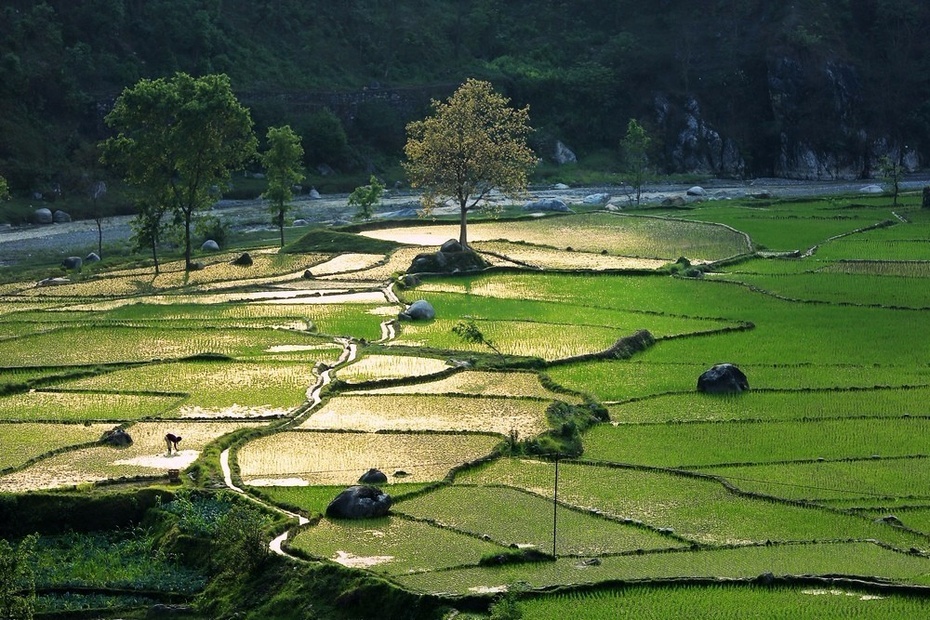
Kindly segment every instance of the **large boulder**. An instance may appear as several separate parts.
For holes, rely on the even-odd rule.
[[[524,203],[523,210],[528,211],[542,211],[563,212],[567,212],[570,210],[567,204],[562,200],[554,198],[548,198]]]
[[[451,239],[443,244],[438,252],[418,254],[413,260],[407,272],[412,274],[419,273],[456,273],[486,270],[488,264],[480,255],[466,247],[462,246],[457,240]]]
[[[606,204],[610,199],[610,194],[604,193],[594,193],[596,194],[591,194],[584,197],[583,203],[587,205],[595,205]]]
[[[358,479],[359,484],[382,484],[387,482],[387,475],[379,469],[371,468]]]
[[[697,385],[698,391],[711,394],[737,394],[749,389],[748,379],[744,373],[735,365],[728,363],[723,363],[715,365],[700,375]]]
[[[697,186],[693,186],[686,191],[687,196],[691,196],[702,197],[706,195],[706,191],[703,187]]]
[[[577,162],[577,158],[574,152],[566,145],[560,141],[556,141],[553,156],[554,161],[558,164],[561,165]]]
[[[358,485],[347,488],[332,500],[324,513],[328,518],[361,519],[385,516],[388,512],[392,504],[392,497],[375,487],[366,485]]]
[[[202,244],[201,249],[203,251],[219,251],[220,248],[218,243],[215,240],[209,239]]]
[[[432,305],[427,300],[418,300],[414,302],[398,315],[398,318],[403,320],[424,321],[435,319],[435,311]]]
[[[132,445],[133,440],[129,434],[122,428],[117,427],[115,428],[104,432],[100,440],[101,443],[115,447],[126,447]]]
[[[73,270],[80,271],[82,267],[83,263],[83,258],[76,256],[71,256],[64,259],[61,264],[65,269],[69,270]]]
[[[56,210],[53,214],[53,223],[67,223],[71,222],[72,218],[67,212],[60,210]]]
[[[99,262],[101,260],[100,256],[96,253],[95,252],[91,252],[84,258],[84,262],[87,263]]]
[[[47,208],[40,208],[35,211],[33,215],[33,219],[36,224],[52,224],[54,220],[52,211]]]
[[[253,265],[253,260],[248,252],[244,252],[230,263],[237,266],[249,266]]]

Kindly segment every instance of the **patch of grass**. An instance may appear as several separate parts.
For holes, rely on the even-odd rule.
[[[282,248],[281,252],[287,254],[326,253],[339,253],[388,254],[399,248],[400,244],[389,241],[384,241],[356,234],[321,228],[310,230],[296,241]]]

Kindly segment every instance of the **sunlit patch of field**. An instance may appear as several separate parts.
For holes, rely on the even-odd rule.
[[[25,468],[0,477],[0,492],[13,492],[64,487],[127,477],[165,475],[168,469],[184,469],[198,457],[200,452],[209,442],[238,429],[261,425],[253,422],[203,422],[171,421],[167,422],[143,422],[129,427],[127,431],[133,439],[133,444],[122,449],[103,445],[61,453],[39,461]],[[182,437],[180,454],[167,456],[164,436],[168,431]]]
[[[131,420],[147,417],[157,417],[165,415],[181,401],[178,395],[165,396],[104,393],[87,393],[44,391],[32,391],[0,397],[0,419],[20,421],[74,421],[97,420]]]
[[[502,551],[503,547],[472,537],[401,518],[388,516],[378,519],[332,521],[325,519],[297,534],[289,546],[314,556],[349,566],[368,569],[379,573],[398,574],[438,568],[466,565],[476,565],[482,556]]]
[[[367,381],[426,376],[448,370],[450,367],[446,361],[440,359],[416,356],[390,355],[368,355],[353,363],[336,371],[336,378],[348,383],[358,383]]]
[[[662,259],[637,258],[581,251],[568,252],[562,249],[524,244],[503,242],[480,242],[471,245],[478,252],[491,252],[497,255],[506,257],[521,264],[541,269],[556,270],[658,270],[669,262]]]
[[[585,214],[503,222],[478,222],[468,225],[469,238],[472,242],[505,240],[596,253],[606,250],[608,254],[626,256],[673,260],[683,255],[693,260],[714,260],[745,253],[749,247],[743,235],[728,228],[712,224],[660,218],[628,216],[603,213]],[[374,238],[418,245],[438,246],[448,239],[457,237],[457,225],[434,225],[366,231],[359,233]]]
[[[121,370],[64,383],[59,388],[123,392],[137,390],[156,392],[181,392],[189,395],[181,412],[182,417],[191,417],[197,410],[208,416],[228,414],[237,417],[285,413],[303,402],[306,390],[317,381],[311,363],[290,363],[217,361],[213,362],[183,362],[158,364]]]
[[[414,247],[412,248],[401,248],[393,252],[383,264],[375,265],[369,268],[350,273],[339,273],[321,276],[320,279],[326,281],[345,281],[349,282],[358,281],[387,282],[395,272],[405,272],[410,266],[415,256],[423,252],[422,248]]]
[[[112,428],[113,424],[89,424],[4,423],[0,425],[0,470],[19,466],[31,459],[64,447],[98,440],[105,430]]]
[[[466,370],[438,380],[383,388],[359,390],[352,393],[356,394],[387,395],[412,394],[462,394],[486,396],[511,397],[559,398],[565,400],[566,396],[561,394],[557,395],[543,387],[535,373],[519,372],[492,372]]]
[[[312,276],[316,277],[359,271],[372,268],[385,260],[384,255],[378,254],[368,254],[349,253],[338,255],[323,263],[314,266],[309,270]]]
[[[366,433],[287,431],[259,438],[247,443],[239,449],[236,459],[243,482],[248,485],[251,479],[299,478],[313,485],[336,485],[355,484],[360,476],[371,468],[378,468],[392,478],[400,479],[393,474],[401,469],[408,474],[401,479],[406,482],[425,482],[443,479],[452,467],[487,456],[500,441],[499,437],[480,434],[392,433]]]
[[[505,435],[515,430],[521,438],[534,436],[548,429],[546,412],[549,401],[497,397],[481,397],[418,395],[366,396],[341,395],[331,399],[299,426],[303,429],[319,429],[332,430],[347,429],[370,432],[385,430],[400,431],[474,431]]]

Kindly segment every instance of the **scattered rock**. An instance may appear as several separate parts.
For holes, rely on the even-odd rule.
[[[553,198],[547,198],[529,202],[523,205],[523,210],[528,211],[541,211],[564,212],[568,212],[569,208],[565,202],[559,199]]]
[[[356,485],[346,489],[336,496],[327,507],[325,514],[328,518],[363,519],[383,516],[387,514],[392,504],[392,497],[375,487],[364,485]]]
[[[451,239],[444,243],[439,251],[434,253],[422,253],[416,256],[407,271],[412,274],[421,273],[452,273],[480,271],[488,267],[488,263],[475,252],[461,245],[458,241]]]
[[[206,268],[206,264],[202,262],[198,261],[196,262],[192,262],[190,265],[189,271],[201,271],[205,269]]]
[[[693,186],[687,190],[686,194],[689,196],[696,196],[701,197],[706,195],[706,190],[699,186]]]
[[[596,205],[603,204],[607,203],[610,199],[610,195],[606,193],[594,193],[596,194],[591,194],[584,197],[583,203],[589,205]]]
[[[420,278],[414,274],[404,274],[400,281],[402,285],[406,288],[412,288],[418,286],[421,282]]]
[[[84,258],[84,262],[86,263],[99,262],[101,259],[99,255],[93,252],[91,252]]]
[[[885,193],[883,189],[880,185],[872,184],[860,188],[859,192],[866,194],[880,194]]]
[[[403,320],[424,321],[435,319],[435,311],[432,305],[427,300],[417,300],[407,307],[407,309],[399,314],[398,318]]]
[[[316,188],[311,188],[311,189],[308,194],[309,198],[312,200],[318,200],[322,198],[321,194],[319,192]]]
[[[358,482],[364,484],[382,484],[387,482],[387,476],[381,471],[375,468],[371,468],[358,479]]]
[[[310,269],[306,269],[303,275],[304,280],[305,279],[312,279],[315,277]]]
[[[570,186],[566,184],[562,183],[557,183],[551,187],[556,190],[566,190],[570,189]]]
[[[683,197],[679,196],[664,199],[661,203],[662,206],[671,207],[684,207],[687,203]]]
[[[203,251],[219,251],[220,248],[218,243],[215,240],[209,239],[202,244],[201,249]]]
[[[904,523],[893,514],[889,514],[879,518],[875,520],[877,523],[881,523],[895,527],[904,527]]]
[[[80,271],[82,267],[83,263],[83,258],[76,256],[71,256],[64,259],[61,264],[65,269],[70,270]]]
[[[441,246],[439,251],[445,253],[462,252],[466,250],[457,239],[450,239],[445,242]]]
[[[715,365],[700,375],[697,385],[698,391],[713,394],[737,394],[749,389],[748,379],[744,373],[734,365],[729,363]]]
[[[61,210],[56,210],[53,215],[53,219],[54,223],[67,223],[71,222],[71,217],[68,213]]]
[[[36,285],[38,287],[54,286],[72,283],[70,279],[62,277],[51,277],[38,281]]]
[[[404,470],[396,470],[393,474],[394,477],[406,477],[410,475],[409,473]]]
[[[52,224],[54,220],[53,215],[50,209],[46,208],[40,208],[35,211],[33,215],[33,220],[38,224]]]
[[[607,211],[615,212],[624,210],[624,207],[621,205],[617,205],[615,204],[611,203],[604,206]]]
[[[100,440],[101,443],[116,447],[124,447],[132,445],[133,441],[130,435],[123,429],[119,427],[115,428],[104,432]]]
[[[295,227],[305,227],[309,225],[308,221],[304,219],[298,219],[294,220],[292,225]]]
[[[773,194],[770,191],[764,190],[757,192],[749,194],[749,197],[756,199],[769,199],[773,198]]]
[[[250,266],[253,264],[253,260],[248,252],[243,252],[242,254],[230,263],[237,266]]]

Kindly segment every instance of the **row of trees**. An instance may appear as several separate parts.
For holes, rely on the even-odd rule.
[[[140,245],[151,248],[156,274],[159,270],[157,251],[165,219],[183,227],[185,269],[192,269],[191,227],[196,213],[213,205],[230,179],[231,172],[255,157],[257,145],[250,112],[235,99],[227,75],[209,75],[197,78],[180,72],[172,77],[141,81],[121,94],[105,120],[117,133],[102,144],[104,162],[116,168],[138,192],[135,231]],[[525,195],[529,176],[538,159],[526,142],[531,132],[528,107],[515,108],[487,82],[469,78],[445,102],[433,101],[433,115],[407,125],[406,160],[403,164],[412,186],[422,190],[421,204],[426,213],[449,201],[459,208],[461,245],[468,248],[467,221],[469,212],[485,207],[492,190],[513,198]],[[284,246],[284,222],[295,186],[303,180],[301,139],[288,125],[268,129],[266,150],[258,156],[266,171],[267,188],[264,194]],[[631,120],[622,143],[637,204],[647,175],[649,138],[639,122]],[[385,188],[374,176],[368,185],[357,188],[348,199],[362,217],[370,217]]]

